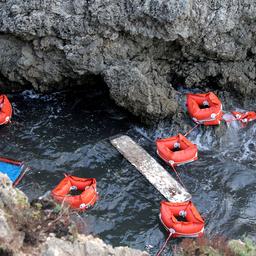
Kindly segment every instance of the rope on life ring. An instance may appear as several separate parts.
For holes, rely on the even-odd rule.
[[[163,251],[165,248],[168,242],[172,236],[175,232],[175,230],[173,229],[169,229],[169,235],[165,241],[165,242],[157,253],[156,256],[160,256]]]

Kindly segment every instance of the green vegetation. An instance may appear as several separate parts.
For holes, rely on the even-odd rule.
[[[239,240],[232,240],[228,242],[228,245],[235,254],[241,256],[255,256],[256,254],[256,245],[253,241],[248,238],[244,238],[243,241]]]
[[[243,241],[239,240],[235,240],[227,241],[222,238],[214,238],[210,240],[204,237],[205,238],[200,238],[195,240],[193,239],[184,239],[180,244],[178,249],[174,253],[174,255],[179,256],[190,256],[194,255],[199,256],[256,256],[256,245],[253,241],[248,238],[244,238]]]

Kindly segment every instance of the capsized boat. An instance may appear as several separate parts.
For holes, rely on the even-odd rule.
[[[13,184],[13,186],[17,186],[18,184],[24,176],[25,174],[29,169],[22,161],[19,161],[7,158],[0,157],[0,172],[5,174],[9,177]]]

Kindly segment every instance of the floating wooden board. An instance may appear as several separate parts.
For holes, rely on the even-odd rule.
[[[124,135],[113,139],[111,139],[111,143],[130,163],[136,167],[136,168],[168,201],[175,202],[182,202],[190,200],[191,196],[169,173],[151,156],[140,146],[135,142],[128,136]]]

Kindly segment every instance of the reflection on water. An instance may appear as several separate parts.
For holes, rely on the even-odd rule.
[[[53,188],[63,177],[64,172],[83,177],[96,177],[97,181],[100,200],[94,208],[81,216],[86,225],[85,231],[98,235],[107,242],[116,245],[127,245],[141,249],[146,249],[153,254],[157,251],[167,236],[158,219],[159,204],[163,197],[109,144],[109,138],[119,133],[127,133],[142,145],[157,159],[154,142],[157,137],[175,135],[170,133],[170,125],[163,123],[154,129],[145,128],[125,112],[114,105],[105,94],[95,91],[86,97],[85,93],[67,94],[56,93],[49,96],[40,96],[31,91],[27,91],[22,94],[11,97],[15,112],[12,125],[0,128],[1,137],[0,144],[1,155],[26,161],[32,169],[19,186],[31,199],[39,197]],[[237,238],[244,234],[256,236],[256,223],[255,210],[256,196],[255,192],[256,182],[256,125],[250,124],[247,128],[239,131],[237,127],[231,127],[224,132],[218,143],[214,143],[217,139],[213,134],[213,129],[201,128],[194,131],[188,137],[199,146],[199,160],[178,168],[181,178],[192,195],[194,203],[206,220],[206,232],[210,237],[219,234],[232,238]]]

